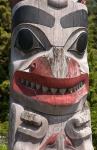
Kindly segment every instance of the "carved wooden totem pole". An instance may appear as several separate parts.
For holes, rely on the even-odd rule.
[[[84,1],[76,0],[30,0],[16,1],[11,1],[12,7],[12,46],[11,55],[11,94],[10,99],[11,103],[10,112],[10,122],[9,145],[9,150],[93,150],[92,141],[92,137],[90,117],[90,112],[88,106],[86,102],[87,96],[89,89],[89,72],[87,58],[87,9]]]

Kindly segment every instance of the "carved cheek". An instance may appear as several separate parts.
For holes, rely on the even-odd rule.
[[[38,58],[33,61],[32,62],[30,66],[30,71],[32,72],[40,75],[52,77],[52,74],[51,67],[47,59],[45,58],[47,57],[40,57]]]

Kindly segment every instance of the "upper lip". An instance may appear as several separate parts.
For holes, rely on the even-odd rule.
[[[15,72],[15,76],[14,78],[15,82],[16,82],[21,79],[28,80],[28,81],[36,83],[50,88],[71,88],[75,86],[81,82],[84,82],[86,85],[88,82],[88,76],[87,72],[86,74],[81,74],[80,76],[72,78],[61,78],[63,79],[59,78],[56,78],[44,76],[42,76],[38,74],[30,72],[17,71]]]

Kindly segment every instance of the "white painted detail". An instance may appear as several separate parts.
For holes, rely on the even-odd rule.
[[[42,90],[45,94],[48,90],[48,87],[42,86]]]
[[[41,85],[40,84],[36,84],[36,88],[38,91],[41,87]]]
[[[53,88],[51,88],[51,90],[52,94],[56,94],[58,90],[59,89]]]
[[[59,93],[61,94],[65,94],[66,90],[66,88],[62,89],[59,89]]]

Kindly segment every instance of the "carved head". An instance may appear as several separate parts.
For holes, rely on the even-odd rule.
[[[11,75],[12,73],[11,79],[12,91],[21,95],[21,100],[25,97],[27,101],[32,101],[35,105],[40,104],[56,106],[62,106],[73,105],[84,99],[82,98],[87,95],[88,91],[88,76],[89,72],[87,60],[87,9],[85,5],[84,6],[83,1],[71,0],[33,0],[25,0],[19,2],[15,4],[12,11],[13,25],[12,39],[11,62]]]

